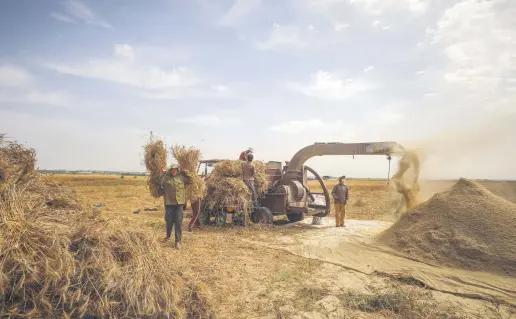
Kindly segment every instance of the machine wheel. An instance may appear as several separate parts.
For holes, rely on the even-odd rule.
[[[252,214],[252,220],[254,223],[261,224],[271,224],[273,221],[273,216],[272,212],[269,208],[265,207],[260,207],[259,209]]]
[[[293,223],[294,222],[298,222],[304,220],[305,216],[305,213],[303,212],[301,213],[297,213],[287,214],[287,217],[289,221]]]

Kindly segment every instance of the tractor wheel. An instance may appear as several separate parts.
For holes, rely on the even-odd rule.
[[[305,216],[305,213],[303,212],[299,213],[297,213],[287,214],[287,219],[288,217],[289,222],[298,222],[304,220]]]
[[[254,223],[261,224],[271,224],[273,221],[273,216],[272,212],[269,208],[265,207],[260,207],[257,211],[252,214],[252,220]]]

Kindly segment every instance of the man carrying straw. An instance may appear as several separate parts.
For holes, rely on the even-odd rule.
[[[192,178],[187,169],[183,169],[180,173],[180,167],[174,163],[163,176],[161,183],[161,187],[163,191],[164,195],[166,230],[166,236],[165,241],[169,242],[173,226],[175,230],[175,245],[176,249],[181,249],[183,212],[183,208],[186,202],[186,198],[185,185],[192,183]]]

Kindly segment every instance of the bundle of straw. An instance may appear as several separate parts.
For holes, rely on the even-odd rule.
[[[242,179],[212,175],[208,181],[207,180],[208,192],[206,198],[208,205],[212,208],[232,207],[241,211],[248,211],[251,205],[251,199],[248,188],[245,184]]]
[[[202,298],[208,295],[200,293],[196,300],[191,300],[192,288],[196,286],[183,278],[173,269],[155,235],[139,230],[132,230],[121,224],[108,221],[81,207],[73,189],[54,182],[26,169],[32,165],[33,158],[24,156],[26,163],[19,159],[24,147],[18,144],[0,148],[0,153],[8,164],[9,171],[26,173],[19,175],[9,175],[7,186],[0,194],[0,310],[2,316],[16,318],[82,318],[86,317],[109,318],[180,318],[197,311],[199,317],[207,317],[209,301]]]
[[[166,170],[167,166],[167,152],[164,144],[162,140],[156,139],[151,132],[151,136],[149,142],[144,146],[145,154],[144,159],[146,168],[149,175],[147,181],[147,185],[150,192],[153,197],[158,198],[163,195],[161,187],[161,181],[163,174]]]
[[[243,181],[242,161],[237,160],[226,160],[216,164],[207,183],[208,189],[207,201],[210,207],[234,207],[242,210],[246,210],[250,207],[251,199],[248,188]],[[262,162],[257,161],[253,163],[255,170],[255,183],[256,191],[260,194],[266,193],[270,185],[270,181],[266,171],[266,164]]]
[[[200,150],[193,147],[187,148],[182,145],[177,145],[170,148],[175,159],[178,163],[181,169],[187,169],[190,173],[192,177],[192,183],[186,186],[186,192],[187,200],[194,201],[205,196],[206,191],[206,187],[204,182],[200,176],[198,176],[197,171],[199,163],[201,156]]]
[[[225,177],[243,179],[242,161],[236,160],[225,160],[227,161],[222,161],[216,164],[212,172],[212,176]],[[254,161],[253,164],[255,168],[255,186],[258,193],[265,193],[270,186],[270,180],[267,171],[266,164],[260,161]]]

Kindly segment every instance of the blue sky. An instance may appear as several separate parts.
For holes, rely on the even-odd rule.
[[[253,146],[258,160],[288,160],[299,148],[315,142],[361,142],[394,140],[410,147],[425,147],[424,174],[429,177],[457,177],[516,178],[515,152],[516,138],[516,2],[508,0],[472,0],[450,1],[410,0],[156,0],[88,0],[0,0],[0,130],[37,150],[40,168],[141,170],[142,147],[151,130],[164,137],[169,146],[176,143],[200,147],[204,158],[236,158],[242,149]],[[371,177],[386,176],[387,162],[383,157],[325,157],[310,160],[309,164],[324,174]]]

